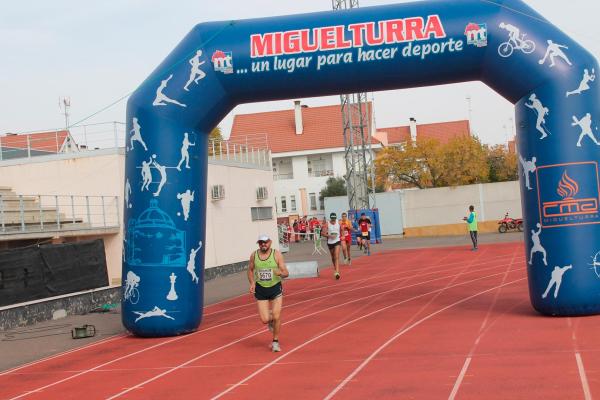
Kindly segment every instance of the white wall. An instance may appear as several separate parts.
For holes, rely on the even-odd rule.
[[[221,184],[225,186],[226,198],[218,202],[207,201],[207,224],[205,264],[207,268],[245,261],[254,247],[258,233],[265,233],[277,238],[277,230],[274,208],[272,221],[251,222],[251,207],[274,206],[273,176],[269,166],[264,169],[246,168],[241,165],[210,160],[208,167],[208,184]],[[18,160],[7,161],[0,163],[0,186],[10,186],[17,194],[28,195],[47,194],[51,195],[118,196],[120,207],[119,214],[122,220],[124,176],[124,149],[110,149],[65,155],[47,156]],[[105,240],[106,256],[110,283],[119,284],[121,278],[122,228],[120,233]],[[256,201],[256,189],[260,186],[266,186],[269,194],[269,200]]]
[[[256,248],[256,241],[259,234],[267,234],[274,239],[274,247],[277,247],[277,231],[273,192],[273,176],[270,170],[247,169],[213,164],[209,164],[208,175],[208,185],[225,185],[226,198],[218,201],[212,201],[209,197],[207,205],[207,212],[205,268],[210,268],[249,260],[250,253]],[[251,207],[273,207],[273,219],[265,221],[251,221]],[[261,186],[266,186],[269,194],[269,198],[261,201],[256,200],[256,189]]]
[[[418,190],[409,190],[387,193],[376,193],[376,205],[379,209],[383,235],[389,235],[402,234],[404,228],[411,228],[462,223],[462,217],[466,216],[469,205],[474,205],[481,221],[491,221],[500,220],[507,211],[514,218],[522,218],[519,181],[476,185]],[[338,213],[348,210],[348,201],[346,196],[325,198],[325,213],[334,212]]]
[[[522,216],[519,181],[507,182],[486,184],[421,190],[407,190],[403,192],[403,207],[405,227],[413,227],[455,224],[461,222],[462,217],[466,215],[469,205],[474,205],[481,221],[491,221],[501,219],[507,211],[513,217],[518,218]]]

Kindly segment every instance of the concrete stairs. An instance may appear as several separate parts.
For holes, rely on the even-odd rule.
[[[80,229],[85,229],[89,228],[89,224],[85,223],[81,218],[68,216],[51,206],[40,206],[40,197],[32,196],[19,196],[12,188],[4,186],[0,186],[0,237],[4,234],[13,234],[19,232],[23,233],[28,232],[53,231]]]

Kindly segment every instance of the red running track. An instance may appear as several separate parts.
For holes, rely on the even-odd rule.
[[[287,399],[590,399],[600,395],[600,318],[545,318],[535,313],[529,304],[523,246],[517,243],[484,246],[474,253],[465,248],[444,248],[387,252],[357,259],[351,267],[343,267],[341,281],[334,281],[329,270],[322,271],[320,279],[286,281],[280,354],[269,352],[270,334],[259,321],[253,299],[248,294],[206,308],[204,321],[199,332],[174,338],[146,339],[122,336],[0,374],[0,399]]]

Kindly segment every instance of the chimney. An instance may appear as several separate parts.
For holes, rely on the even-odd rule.
[[[412,142],[416,142],[417,136],[417,126],[416,119],[411,117],[410,119],[410,123],[409,123],[411,139]]]
[[[299,100],[295,101],[294,100],[295,110],[294,108],[295,114],[295,118],[296,134],[300,136],[303,132],[302,110],[302,108],[301,103]]]

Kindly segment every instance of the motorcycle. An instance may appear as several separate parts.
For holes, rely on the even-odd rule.
[[[516,230],[520,232],[524,231],[523,230],[523,219],[520,218],[516,219],[509,217],[509,213],[507,212],[502,220],[497,223],[499,224],[498,231],[501,233],[505,233],[512,230]]]

